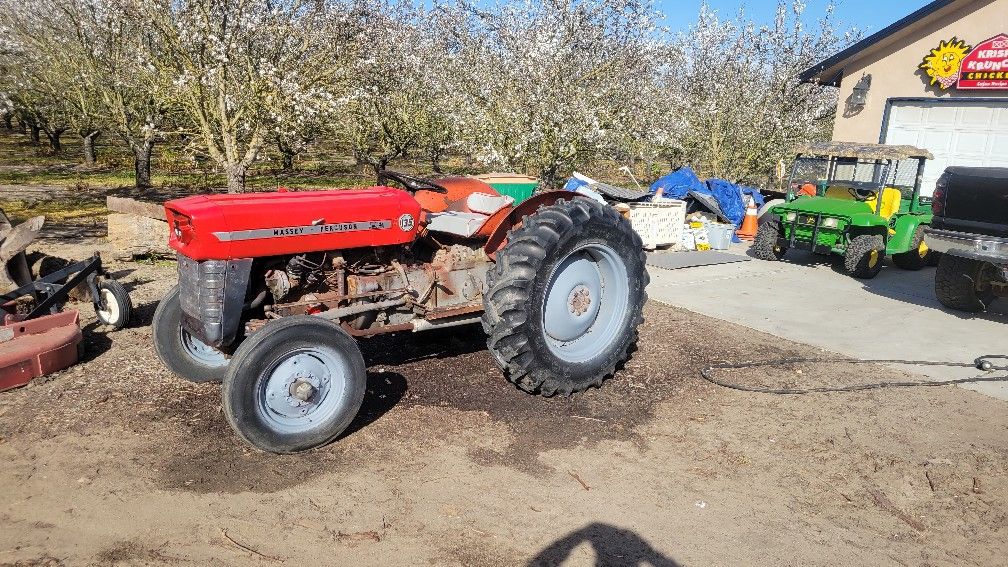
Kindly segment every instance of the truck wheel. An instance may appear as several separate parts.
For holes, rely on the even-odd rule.
[[[487,276],[489,290],[484,297],[483,329],[488,333],[488,348],[508,380],[526,392],[550,396],[559,393],[567,395],[601,385],[630,356],[637,339],[637,327],[643,322],[642,309],[646,299],[645,288],[649,281],[641,239],[629,224],[615,209],[587,199],[577,198],[545,207],[524,218],[522,225],[510,232],[507,245],[496,255],[496,263]]]
[[[849,242],[844,255],[844,268],[851,275],[858,278],[867,279],[873,278],[881,271],[885,254],[885,244],[882,236],[873,234],[858,235]]]
[[[924,226],[922,225],[916,229],[913,239],[907,252],[893,255],[892,258],[895,265],[903,269],[912,270],[918,270],[923,268],[928,265],[929,259],[931,252],[925,243],[924,234]]]
[[[103,280],[98,286],[98,291],[100,302],[95,305],[95,312],[98,319],[101,323],[110,327],[116,331],[123,329],[129,323],[133,308],[131,298],[123,286],[116,280],[109,278]]]
[[[789,248],[780,244],[779,239],[782,235],[781,227],[779,219],[775,216],[771,215],[760,224],[752,246],[753,252],[758,259],[770,261],[777,261],[782,260]]]
[[[236,352],[224,378],[222,393],[224,411],[229,423],[246,442],[261,450],[274,453],[291,453],[311,449],[331,442],[351,424],[363,401],[367,380],[365,363],[356,341],[335,323],[313,316],[292,316],[269,324],[243,342]]]
[[[943,305],[952,309],[970,312],[982,312],[996,297],[991,284],[993,277],[993,264],[945,253],[942,256],[936,271],[935,280],[935,292],[938,299]]]
[[[154,315],[152,324],[155,350],[167,367],[175,374],[190,381],[199,383],[220,381],[229,362],[228,355],[203,343],[184,329],[181,324],[181,309],[178,286],[174,286],[159,303]]]

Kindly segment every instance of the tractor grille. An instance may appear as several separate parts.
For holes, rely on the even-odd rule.
[[[227,261],[213,260],[199,262],[179,254],[178,262],[180,302],[183,313],[183,324],[189,332],[209,344],[215,336],[219,341],[223,320],[224,289],[227,267]]]

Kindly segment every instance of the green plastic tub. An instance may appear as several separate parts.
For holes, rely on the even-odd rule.
[[[533,177],[519,174],[497,173],[488,174],[476,176],[476,178],[488,184],[495,190],[501,194],[511,196],[515,201],[516,205],[529,198],[533,193],[539,184],[539,180]]]

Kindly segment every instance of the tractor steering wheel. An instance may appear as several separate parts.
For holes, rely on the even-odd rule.
[[[382,184],[389,179],[401,185],[409,192],[414,193],[421,190],[425,190],[437,193],[447,194],[448,190],[444,187],[431,181],[416,177],[406,175],[398,172],[387,170],[382,170],[378,175],[377,183]]]
[[[853,187],[848,187],[848,191],[852,196],[855,200],[863,202],[871,200],[877,198],[878,193],[874,190],[869,189],[865,189],[859,190]]]

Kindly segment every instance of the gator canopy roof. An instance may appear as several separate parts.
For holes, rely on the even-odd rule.
[[[927,150],[907,145],[895,145],[832,141],[834,142],[818,142],[801,147],[798,151],[798,155],[808,155],[879,160],[897,160],[917,158],[934,159],[933,155]]]

